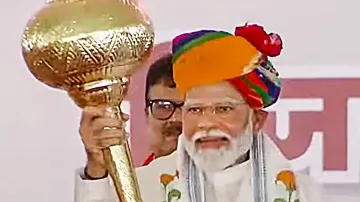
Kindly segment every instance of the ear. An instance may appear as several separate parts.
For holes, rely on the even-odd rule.
[[[268,112],[261,110],[256,110],[254,111],[253,122],[253,127],[254,133],[259,133],[263,127],[266,121],[268,116]]]

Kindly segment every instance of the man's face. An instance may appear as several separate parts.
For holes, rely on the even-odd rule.
[[[229,166],[246,153],[251,148],[254,125],[257,116],[236,89],[227,82],[221,82],[211,85],[206,85],[190,89],[187,94],[183,111],[183,126],[184,136],[181,140],[185,148],[198,166],[208,170],[219,170]]]
[[[151,149],[154,153],[156,157],[163,156],[170,154],[177,149],[177,142],[178,138],[181,133],[182,129],[182,118],[181,109],[183,101],[176,88],[172,88],[162,82],[163,83],[156,84],[150,87],[148,97],[150,101],[150,105],[147,109],[147,115],[148,125],[150,129],[150,143]]]

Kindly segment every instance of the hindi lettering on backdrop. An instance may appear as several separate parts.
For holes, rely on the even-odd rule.
[[[351,98],[358,98],[360,93],[356,87],[360,84],[360,80],[355,78],[310,78],[308,79],[283,79],[284,89],[280,100],[277,106],[273,108],[269,115],[269,120],[266,130],[271,137],[283,152],[287,158],[295,162],[295,170],[310,168],[310,174],[322,183],[359,183],[359,161],[357,156],[358,152],[356,145],[358,141],[357,124],[353,124],[356,118],[349,115],[353,110],[350,105]]]

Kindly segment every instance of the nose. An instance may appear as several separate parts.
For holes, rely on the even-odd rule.
[[[217,119],[213,113],[206,113],[203,115],[198,117],[197,123],[197,129],[200,130],[205,131],[209,131],[214,129],[218,129],[220,126],[219,120],[217,120]]]

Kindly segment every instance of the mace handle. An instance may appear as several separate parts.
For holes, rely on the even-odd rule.
[[[126,137],[122,144],[118,145],[111,146],[104,150],[105,164],[106,162],[107,169],[114,183],[115,189],[120,201],[121,202],[142,202],[138,183],[134,166],[128,142]],[[122,113],[120,108],[117,104],[117,106],[108,108],[113,114],[117,116],[124,126],[125,122],[122,117]],[[125,135],[125,127],[121,127],[123,128]]]

